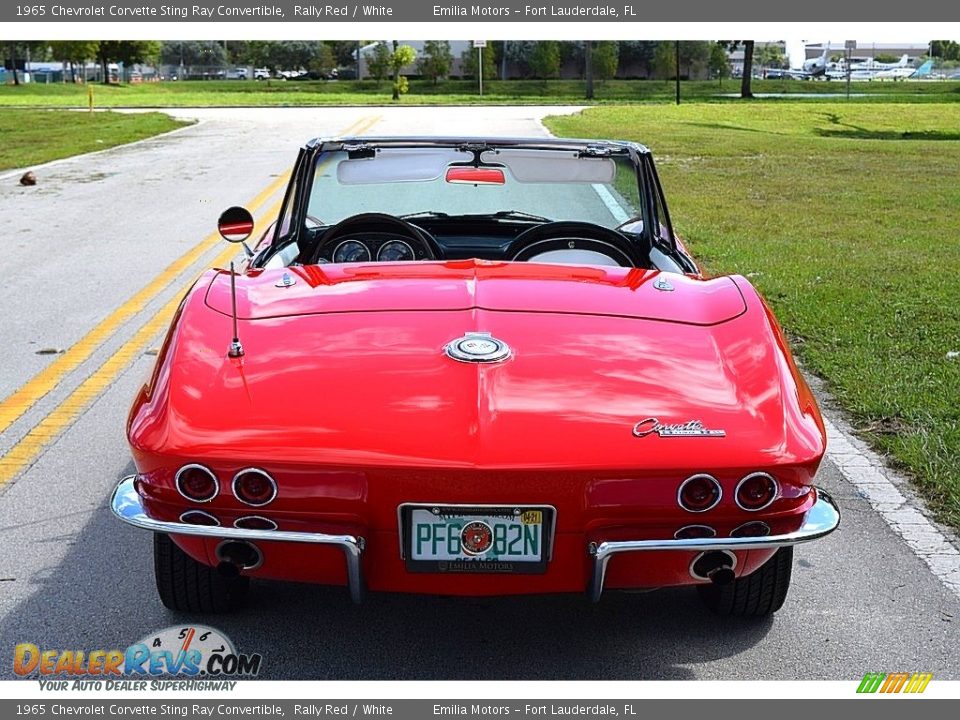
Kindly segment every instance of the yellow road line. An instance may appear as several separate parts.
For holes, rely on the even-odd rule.
[[[34,461],[46,446],[51,442],[83,412],[142,351],[144,345],[157,335],[165,327],[169,324],[182,298],[179,293],[173,298],[112,355],[5,454],[0,459],[0,489]],[[381,116],[361,119],[342,131],[342,135],[352,132],[359,134],[367,131],[380,120]],[[239,251],[233,246],[228,246],[213,261],[213,266],[225,265]],[[262,214],[262,219],[271,220],[279,211],[282,202],[281,198]],[[254,200],[267,199],[277,188],[265,196],[266,190]],[[92,346],[86,355],[93,351]],[[92,331],[82,342],[87,340]]]
[[[365,133],[382,120],[382,115],[367,118],[365,121],[361,121],[360,125],[357,127],[352,126],[340,134],[342,135],[353,134],[358,136]]]
[[[183,295],[179,292],[109,358],[52,411],[37,424],[8,452],[0,458],[0,489],[4,486],[35,459],[46,446],[60,435],[115,379],[125,368],[143,352],[144,346],[169,325]],[[213,265],[218,266],[229,262],[238,252],[236,246],[229,246],[214,259]],[[274,203],[264,214],[267,219],[279,212],[282,198]]]
[[[221,240],[219,234],[215,232],[171,264],[150,282],[115,310],[55,360],[6,398],[0,402],[0,432],[4,431],[34,404],[59,384],[64,377],[89,358],[91,354],[125,322],[138,313],[178,276]],[[261,206],[289,180],[288,170],[269,185],[252,200],[248,206],[253,212]]]
[[[144,287],[120,306],[56,359],[10,395],[0,402],[0,432],[4,431],[36,403],[60,383],[64,377],[89,358],[93,352],[123,324],[138,313],[177,277],[220,241],[219,233],[213,232],[192,249],[171,264]],[[289,180],[289,169],[265,188],[246,205],[253,213],[260,207]],[[362,118],[342,131],[343,136],[349,133],[361,134],[378,122],[383,116],[377,116],[370,118]]]

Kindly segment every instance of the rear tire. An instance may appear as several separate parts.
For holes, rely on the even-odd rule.
[[[701,599],[709,609],[721,616],[760,618],[771,615],[782,607],[788,592],[792,572],[793,546],[781,547],[763,566],[747,576],[741,577],[726,585],[698,585],[697,589]]]
[[[154,564],[156,584],[162,604],[172,610],[180,612],[215,614],[229,612],[244,606],[249,585],[249,578],[242,576],[227,578],[214,568],[198,562],[188,555],[165,534],[154,533]]]

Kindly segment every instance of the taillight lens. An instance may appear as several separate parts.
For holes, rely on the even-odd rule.
[[[194,525],[209,526],[219,526],[220,522],[216,517],[206,512],[199,510],[191,510],[183,513],[180,517],[181,522]]]
[[[268,504],[276,497],[277,487],[273,478],[264,471],[254,468],[239,471],[233,479],[233,490],[235,495],[241,502],[253,506],[262,506]]]
[[[770,527],[766,523],[759,521],[751,521],[738,527],[731,532],[731,537],[764,537],[769,535],[771,531]]]
[[[197,502],[206,502],[212,500],[219,490],[217,478],[211,470],[201,465],[191,464],[182,467],[176,474],[175,483],[180,494],[190,500]]]
[[[767,473],[757,472],[746,476],[738,483],[735,494],[737,505],[741,508],[748,511],[756,511],[766,508],[776,499],[778,492],[778,485],[774,478]]]
[[[686,479],[681,485],[678,492],[678,504],[689,512],[705,512],[718,504],[722,496],[722,492],[719,482],[711,476],[706,474],[698,474]]]
[[[711,527],[703,525],[688,525],[676,530],[674,537],[677,539],[688,539],[711,538],[716,536],[716,531]]]
[[[277,523],[270,519],[260,516],[245,516],[235,520],[234,523],[235,528],[258,530],[274,530],[278,528]]]

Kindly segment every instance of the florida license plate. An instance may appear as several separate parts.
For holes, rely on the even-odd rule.
[[[552,526],[552,508],[536,507],[482,507],[404,506],[402,515],[404,532],[404,553],[408,570],[418,572],[463,573],[545,573],[549,552],[550,533]]]

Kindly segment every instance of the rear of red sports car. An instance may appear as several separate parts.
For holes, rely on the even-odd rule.
[[[112,505],[122,520],[154,531],[157,581],[163,603],[183,611],[224,611],[241,602],[249,577],[343,585],[357,601],[365,590],[458,595],[586,593],[596,601],[604,590],[697,584],[707,605],[720,612],[761,616],[780,608],[789,584],[793,545],[824,536],[840,519],[830,499],[811,485],[826,446],[823,425],[811,393],[795,368],[776,321],[744,277],[704,278],[646,267],[432,256],[420,262],[253,263],[240,275],[211,270],[188,292],[161,351],[152,377],[135,400],[127,429],[138,473],[119,485]],[[240,352],[226,351],[233,336],[243,345]]]

